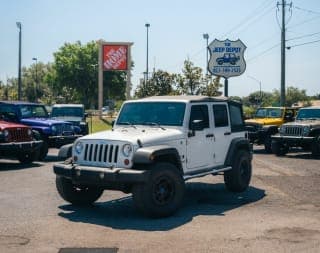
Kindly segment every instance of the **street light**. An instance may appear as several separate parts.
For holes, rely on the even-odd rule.
[[[38,84],[38,79],[37,70],[38,66],[37,68],[38,65],[37,62],[37,58],[33,57],[35,58],[32,58],[33,61],[35,61],[36,66],[35,64],[36,76],[35,78],[36,80],[35,96],[35,99],[37,102],[38,98],[38,87],[39,89]]]
[[[249,78],[259,83],[259,87],[260,91],[259,94],[260,92],[260,105],[262,101],[262,94],[261,85],[261,81],[253,77],[248,75]]]
[[[19,55],[18,72],[18,100],[21,100],[22,95],[22,91],[20,90],[22,90],[21,75],[21,34],[22,26],[21,22],[16,22],[17,27],[19,30]]]
[[[206,32],[206,34],[203,34],[203,38],[206,39],[206,76],[208,76],[208,44],[209,36]]]
[[[148,36],[150,24],[148,23],[145,24],[145,25],[147,33],[147,43],[146,54],[147,52],[146,57],[146,83],[148,80],[148,76],[149,72],[148,68],[149,70],[148,63],[148,55],[149,47],[148,49],[149,45]]]

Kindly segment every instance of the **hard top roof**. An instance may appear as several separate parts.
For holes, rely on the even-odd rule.
[[[169,101],[167,100],[174,101],[193,102],[219,102],[232,101],[229,98],[221,96],[217,97],[201,96],[191,95],[187,95],[189,96],[155,96],[138,99],[141,101]]]
[[[55,104],[51,107],[77,107],[82,108],[85,106],[82,104]]]

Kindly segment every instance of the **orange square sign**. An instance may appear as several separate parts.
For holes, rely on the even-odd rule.
[[[126,45],[103,45],[103,70],[107,71],[110,70],[128,70],[128,46]]]

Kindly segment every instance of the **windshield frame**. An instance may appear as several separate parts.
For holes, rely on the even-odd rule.
[[[30,118],[49,118],[49,115],[44,105],[32,104],[27,104],[25,105],[19,105],[18,108],[19,108],[18,110],[21,117],[21,118],[25,119]],[[36,108],[41,108],[43,114],[40,114],[35,111]],[[30,113],[29,115],[22,111],[25,109],[26,111],[29,107],[31,109],[29,113]]]
[[[303,108],[299,110],[296,117],[296,120],[301,120],[316,119],[320,119],[320,108],[313,108],[311,109]]]
[[[185,112],[187,107],[185,102],[161,101],[144,101],[142,102],[128,102],[123,105],[120,111],[116,121],[115,125],[120,126],[144,125],[153,127],[157,126],[176,127],[180,127],[184,125]]]
[[[284,109],[282,108],[258,108],[255,114],[255,118],[281,118],[284,112]],[[264,111],[263,115],[259,115],[257,114],[261,111]],[[273,115],[274,113],[274,117]]]

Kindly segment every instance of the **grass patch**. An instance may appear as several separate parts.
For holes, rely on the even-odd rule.
[[[99,116],[91,116],[87,118],[87,120],[89,128],[89,133],[93,133],[107,130],[111,130],[112,126],[112,120],[114,120],[114,118],[108,117],[104,117],[101,119],[100,120]]]

